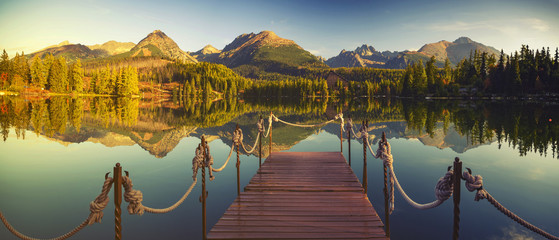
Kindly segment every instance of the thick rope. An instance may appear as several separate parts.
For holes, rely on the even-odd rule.
[[[267,138],[269,135],[273,120],[274,116],[271,114],[268,119],[268,129],[265,135],[262,136],[265,138]],[[258,122],[262,124],[262,129],[264,128],[263,125],[263,119]],[[261,130],[260,126],[259,128],[259,132]],[[262,132],[263,134],[263,131]]]
[[[259,132],[256,137],[256,140],[254,144],[251,149],[252,150],[247,150],[243,142],[241,142],[241,145],[243,149],[246,153],[246,154],[250,154],[254,152],[259,141],[260,132]]]
[[[113,180],[112,178],[106,178],[102,188],[101,194],[96,197],[95,200],[90,203],[90,213],[87,219],[71,231],[61,236],[55,238],[51,238],[48,240],[61,240],[66,239],[72,236],[81,230],[86,226],[91,225],[96,222],[100,222],[103,216],[103,212],[102,212],[109,202],[108,194],[112,186]],[[16,230],[7,220],[0,210],[0,218],[8,230],[17,237],[24,240],[38,240],[40,239],[30,237],[23,234]]]
[[[353,127],[352,120],[350,117],[347,121],[344,131],[348,131],[349,133],[350,129],[353,130]],[[355,135],[354,133],[353,135]]]
[[[215,169],[217,168],[212,168],[210,172],[210,174],[213,172],[220,172],[226,167],[228,163],[231,158],[235,145],[232,145],[230,151],[229,155],[228,155],[227,159],[223,165],[219,168]]]
[[[260,119],[257,123],[257,128],[259,132],[259,133],[263,135],[264,136],[263,137],[267,137],[267,133],[265,136],[263,134],[264,134],[265,130],[266,130],[264,124],[264,119]],[[269,121],[270,123],[272,122],[270,121]]]
[[[145,212],[157,214],[161,214],[170,212],[174,210],[184,202],[184,201],[189,195],[197,182],[197,178],[194,178],[194,180],[183,196],[174,204],[166,208],[161,208],[161,209],[149,207],[142,205],[143,195],[141,191],[133,189],[133,185],[131,180],[128,176],[123,176],[123,186],[125,190],[124,197],[125,201],[129,203],[128,207],[127,207],[129,214],[136,214],[141,215]]]
[[[394,191],[393,187],[395,182],[395,185],[398,189],[403,198],[412,206],[418,209],[428,209],[436,207],[440,205],[445,201],[451,197],[453,190],[452,178],[453,174],[453,170],[449,170],[445,175],[439,179],[435,187],[435,197],[438,199],[430,203],[422,204],[418,203],[411,199],[405,192],[399,182],[394,171],[393,166],[393,157],[391,153],[391,148],[388,142],[384,143],[383,141],[379,142],[379,147],[376,154],[372,153],[375,158],[379,158],[383,160],[383,164],[389,169],[390,181],[391,188],[390,191],[390,207],[389,211],[392,212],[394,208]]]
[[[486,191],[483,187],[483,178],[479,175],[474,176],[467,171],[463,171],[463,177],[466,182],[465,184],[467,189],[471,192],[477,190],[476,195],[474,200],[478,201],[481,199],[486,199],[496,208],[501,212],[516,222],[520,224],[530,230],[548,239],[559,240],[559,237],[553,235],[535,226],[528,222],[509,210],[501,204]]]
[[[274,121],[278,121],[285,124],[292,126],[301,127],[317,127],[325,125],[330,123],[336,120],[341,118],[343,123],[343,114],[341,113],[337,114],[334,119],[321,123],[309,125],[302,124],[298,124],[287,122],[278,118],[274,115],[272,115]],[[343,124],[341,125],[343,126]]]

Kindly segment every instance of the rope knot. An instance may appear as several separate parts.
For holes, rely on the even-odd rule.
[[[476,195],[474,201],[478,201],[481,199],[486,199],[488,193],[483,188],[483,177],[479,175],[473,175],[468,171],[464,171],[463,173],[463,177],[466,181],[465,185],[468,190],[468,191],[472,192],[477,189]]]
[[[449,199],[453,192],[453,182],[452,182],[454,171],[451,169],[446,172],[445,176],[444,176],[439,179],[435,187],[435,195],[438,201],[445,201]]]
[[[263,134],[265,131],[264,121],[265,120],[261,119],[257,122],[257,126],[259,133]]]
[[[196,176],[199,168],[200,170],[203,166],[204,168],[204,156],[201,145],[200,145],[196,148],[195,153],[195,155],[192,161],[193,176],[193,179],[196,179]]]
[[[351,118],[349,118],[346,123],[346,130],[349,131],[353,128],[353,126]]]
[[[233,143],[236,145],[234,146],[238,146],[242,143],[243,139],[243,134],[241,129],[239,128],[235,130],[233,134]]]
[[[103,216],[103,211],[109,203],[109,199],[108,194],[112,186],[113,180],[112,178],[108,177],[105,181],[102,188],[102,191],[100,195],[96,197],[94,201],[90,202],[90,214],[88,220],[88,225],[91,225],[96,222],[100,223]]]
[[[341,119],[341,121],[340,125],[343,130],[344,122],[343,113],[340,112],[340,113],[336,115],[334,119],[337,120],[337,119]]]
[[[368,143],[369,136],[366,128],[365,125],[362,125],[360,129],[360,138],[362,139],[363,143],[367,145]]]
[[[131,179],[127,176],[123,176],[123,186],[125,190],[124,196],[124,200],[129,203],[128,207],[127,207],[129,214],[134,214],[143,215],[144,211],[144,207],[142,204],[143,199],[143,195],[141,191],[133,189],[133,185]]]
[[[383,159],[383,164],[386,166],[392,166],[393,161],[393,157],[391,153],[391,148],[389,143],[387,142],[379,141],[379,145],[377,151],[376,157],[381,159],[382,161]]]
[[[207,150],[206,155],[206,159],[204,163],[204,167],[207,167],[209,170],[209,180],[212,181],[215,179],[215,176],[213,175],[212,166],[214,162],[214,158],[213,157],[210,153],[210,149],[209,145],[206,144],[206,148]]]

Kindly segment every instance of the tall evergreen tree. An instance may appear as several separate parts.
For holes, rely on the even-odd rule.
[[[418,60],[420,61],[416,63],[414,63],[414,76],[413,89],[417,95],[422,95],[426,93],[427,83],[427,77],[425,69],[422,60]]]
[[[78,60],[73,64],[72,65],[70,73],[70,81],[71,91],[74,91],[78,93],[82,93],[83,92],[84,84],[84,72],[80,59],[76,59]]]
[[[452,69],[450,60],[447,57],[445,61],[444,72],[444,82],[447,84],[451,82],[452,82]]]
[[[425,68],[427,83],[427,89],[429,89],[431,91],[436,91],[435,86],[434,88],[435,83],[435,79],[437,74],[437,69],[435,65],[436,60],[435,56],[432,56],[428,62],[426,64],[426,70]]]

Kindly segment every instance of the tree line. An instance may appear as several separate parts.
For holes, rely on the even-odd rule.
[[[68,65],[65,58],[61,56],[55,57],[48,53],[43,60],[35,55],[30,64],[22,51],[22,54],[16,53],[16,56],[10,60],[8,55],[4,49],[0,62],[0,87],[3,89],[18,91],[24,88],[29,88],[33,87],[43,90],[45,89],[53,92],[62,93],[76,92],[79,93],[83,92],[84,71],[79,59],[72,64]]]
[[[36,54],[29,62],[24,53],[15,55],[11,60],[5,50],[4,50],[0,60],[0,88],[5,90],[20,91],[27,88],[39,91],[45,90],[56,93],[86,93],[105,94],[127,96],[138,94],[138,73],[136,68],[130,66],[119,68],[110,68],[108,65],[104,68],[91,71],[91,79],[88,84],[84,69],[79,58],[75,62],[68,64],[63,56],[54,57],[51,53],[45,55],[42,59]]]
[[[474,52],[469,59],[462,60],[457,66],[454,75],[456,82],[464,86],[472,86],[477,88],[486,93],[512,95],[519,95],[549,93],[559,93],[559,49],[556,48],[553,58],[549,49],[534,50],[530,49],[528,45],[522,45],[520,52],[516,51],[512,54],[506,56],[502,50],[498,59],[493,55],[489,55],[486,53]]]

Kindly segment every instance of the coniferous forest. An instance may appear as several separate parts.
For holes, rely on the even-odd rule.
[[[0,62],[0,89],[18,92],[48,91],[53,93],[70,94],[90,94],[124,96],[131,96],[140,94],[139,82],[153,83],[179,83],[173,90],[173,94],[179,97],[208,99],[214,95],[226,98],[237,97],[240,93],[245,97],[349,97],[378,95],[412,97],[435,96],[435,97],[486,96],[520,97],[530,95],[555,95],[559,93],[559,49],[552,55],[549,48],[531,49],[524,44],[519,51],[507,55],[502,50],[499,57],[485,52],[471,52],[469,57],[462,60],[454,67],[447,58],[443,68],[436,67],[437,60],[433,57],[425,63],[420,60],[416,62],[409,62],[405,69],[345,68],[332,69],[304,67],[296,71],[289,70],[284,72],[277,69],[269,73],[254,75],[254,71],[247,73],[248,66],[237,67],[232,69],[220,64],[201,62],[197,64],[191,64],[148,58],[111,59],[85,62],[85,67],[79,59],[70,63],[63,57],[46,54],[42,59],[36,56],[29,60],[23,53],[10,59],[7,53],[3,52]],[[340,81],[329,87],[325,79],[331,70],[346,80],[346,85]]]

